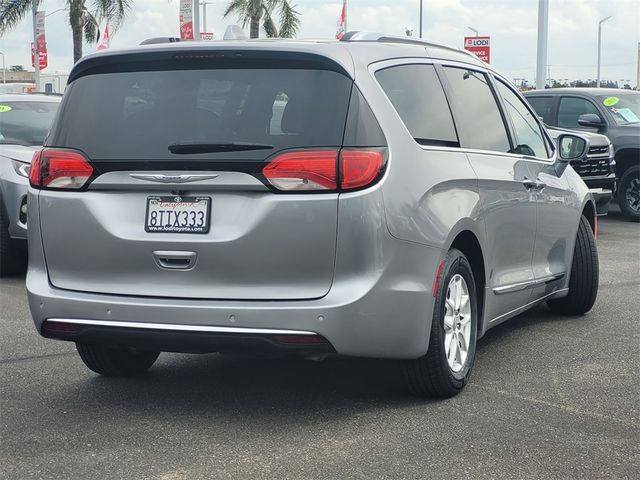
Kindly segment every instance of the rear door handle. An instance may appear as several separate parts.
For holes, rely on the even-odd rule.
[[[153,256],[156,263],[161,269],[176,270],[191,270],[195,265],[198,253],[189,251],[154,251]]]
[[[536,190],[540,191],[544,189],[547,185],[544,183],[540,181],[536,180],[537,181],[527,179],[525,178],[523,182],[522,182],[526,189],[529,190]]]

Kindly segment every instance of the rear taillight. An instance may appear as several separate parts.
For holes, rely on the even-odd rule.
[[[338,152],[334,150],[322,150],[318,151],[298,151],[284,153],[278,156],[263,168],[262,172],[265,178],[276,188],[283,191],[296,190],[335,190],[337,186],[337,169],[336,165]]]
[[[262,169],[262,173],[266,180],[277,189],[283,191],[345,191],[362,188],[371,185],[380,175],[384,167],[384,149],[344,149],[340,150],[306,150],[282,153],[276,157]]]
[[[80,152],[68,150],[61,150],[45,148],[34,153],[29,178],[31,186],[40,189],[44,188],[61,189],[72,189],[76,190],[82,188],[92,176],[95,171],[89,162]]]

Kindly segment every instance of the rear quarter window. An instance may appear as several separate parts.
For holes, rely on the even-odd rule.
[[[457,147],[459,144],[452,116],[444,92],[433,65],[419,64],[393,66],[376,72],[376,78],[408,130],[417,142],[424,145],[449,146]]]

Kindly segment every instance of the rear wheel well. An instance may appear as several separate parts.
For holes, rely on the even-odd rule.
[[[480,244],[476,236],[470,231],[466,230],[458,234],[452,243],[451,248],[455,248],[461,251],[465,256],[471,265],[475,282],[478,299],[479,312],[478,319],[478,339],[484,330],[483,320],[484,316],[484,293],[486,281],[484,258]]]

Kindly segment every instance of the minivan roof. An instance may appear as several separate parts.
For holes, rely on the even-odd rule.
[[[69,82],[73,81],[82,72],[103,62],[115,61],[130,56],[139,58],[145,54],[180,53],[190,52],[195,55],[216,52],[250,51],[259,52],[297,53],[327,58],[340,67],[346,73],[354,77],[355,71],[379,61],[397,58],[428,58],[453,61],[493,70],[491,66],[479,60],[472,53],[447,46],[400,37],[385,36],[379,33],[379,37],[371,36],[361,40],[356,39],[344,41],[330,40],[268,39],[234,40],[226,40],[202,42],[184,42],[141,45],[125,49],[113,49],[103,50],[87,55],[75,65],[70,75]]]

